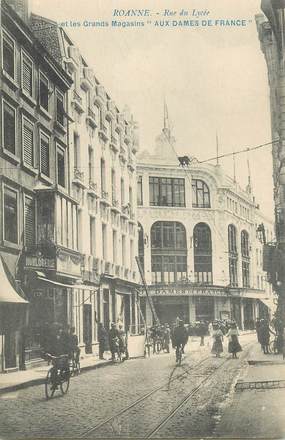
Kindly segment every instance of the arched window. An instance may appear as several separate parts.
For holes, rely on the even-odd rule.
[[[169,283],[185,279],[187,275],[187,247],[186,232],[184,227],[181,223],[175,222],[155,222],[151,229],[151,254],[152,276],[152,283]]]
[[[196,179],[192,179],[192,207],[195,208],[210,208],[210,194],[209,189],[207,185],[204,181]]]
[[[138,224],[138,254],[140,263],[143,271],[144,271],[144,231],[142,226],[139,222]]]
[[[241,246],[242,266],[242,277],[243,287],[250,287],[250,266],[249,245],[249,235],[247,231],[243,230],[241,233]]]
[[[212,271],[212,252],[211,231],[208,225],[204,223],[198,223],[194,228],[193,236],[194,244],[194,262],[195,282],[206,284],[212,284],[213,280]]]
[[[238,287],[237,263],[238,259],[237,248],[237,242],[236,238],[237,238],[236,228],[234,225],[230,224],[228,227],[228,242],[229,264],[229,271],[230,285],[234,287]]]

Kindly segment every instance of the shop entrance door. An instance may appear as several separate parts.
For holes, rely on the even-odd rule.
[[[214,298],[210,297],[204,297],[200,296],[202,297],[196,297],[195,299],[196,317],[196,321],[202,321],[211,322],[215,319],[214,302]]]
[[[84,304],[83,307],[83,340],[85,344],[85,349],[86,353],[92,353],[92,308],[90,304]]]
[[[110,327],[110,323],[109,304],[109,290],[107,289],[103,289],[103,324],[106,330],[108,331]]]
[[[4,345],[4,353],[5,365],[5,369],[14,368],[16,367],[16,339],[15,332],[11,330],[7,330],[5,334]]]

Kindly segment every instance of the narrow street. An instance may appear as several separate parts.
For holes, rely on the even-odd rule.
[[[138,438],[155,437],[159,438],[174,437],[195,437],[214,436],[222,410],[230,400],[233,386],[245,365],[248,351],[254,344],[256,340],[255,334],[241,336],[243,351],[237,360],[231,359],[226,351],[221,358],[214,358],[210,353],[210,346],[200,347],[196,344],[188,344],[187,351],[180,367],[175,366],[174,353],[154,355],[146,359],[137,359],[81,374],[79,377],[72,378],[69,393],[62,398],[59,392],[53,399],[46,402],[43,385],[2,395],[0,400],[1,410],[0,420],[1,437],[6,439],[19,438],[67,437],[78,438],[119,438],[134,437]]]

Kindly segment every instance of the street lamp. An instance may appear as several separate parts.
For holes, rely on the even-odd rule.
[[[266,244],[266,239],[265,228],[263,223],[259,224],[256,231],[257,231],[259,241],[263,244]]]

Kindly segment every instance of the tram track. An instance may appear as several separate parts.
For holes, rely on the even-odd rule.
[[[123,427],[127,420],[132,418],[132,412],[142,404],[146,405],[150,398],[153,397],[161,391],[170,392],[175,392],[179,395],[179,384],[177,389],[171,389],[171,384],[176,382],[178,384],[185,378],[189,379],[198,380],[198,382],[174,407],[163,416],[159,422],[146,433],[145,432],[145,426],[142,438],[153,438],[160,430],[166,426],[168,422],[172,419],[189,400],[198,393],[201,388],[216,375],[229,360],[227,357],[220,365],[209,365],[204,373],[202,368],[207,361],[211,359],[217,359],[210,355],[202,359],[202,360],[187,368],[180,374],[174,375],[175,370],[179,367],[174,367],[168,381],[154,388],[150,391],[143,395],[127,406],[116,413],[83,432],[78,438],[93,438],[92,434],[99,438],[105,437],[102,433],[102,429],[106,428],[108,432],[112,427],[111,437],[122,437],[121,431],[121,422]],[[252,343],[248,343],[244,345],[244,354],[246,352],[245,348]],[[99,431],[101,432],[102,436],[98,437]],[[112,428],[114,423],[116,429]],[[177,395],[176,395],[174,400],[177,399]],[[159,396],[155,397],[159,400]],[[122,436],[126,439],[126,435]],[[146,424],[148,421],[146,418]],[[143,419],[142,413],[141,418]]]
[[[121,416],[125,414],[136,406],[140,403],[146,400],[152,396],[159,391],[163,390],[168,391],[170,387],[170,384],[182,378],[187,376],[191,371],[195,370],[204,364],[208,360],[212,358],[212,356],[207,356],[200,361],[186,369],[184,369],[183,373],[173,376],[173,372],[175,371],[176,367],[174,367],[173,371],[168,381],[153,389],[136,400],[115,414],[111,416],[94,426],[90,428],[77,437],[80,438],[85,438],[96,431],[97,431],[106,425],[117,419]]]
[[[229,359],[227,358],[226,360],[215,369],[209,374],[193,389],[184,397],[181,401],[167,416],[163,418],[157,426],[149,432],[148,432],[144,438],[154,438],[157,433],[163,428],[167,425],[167,424],[182,408],[190,399],[191,398],[196,395],[199,391],[207,382],[211,380],[211,378],[221,370],[223,366],[227,363]],[[248,343],[243,346],[246,347],[252,344]]]

